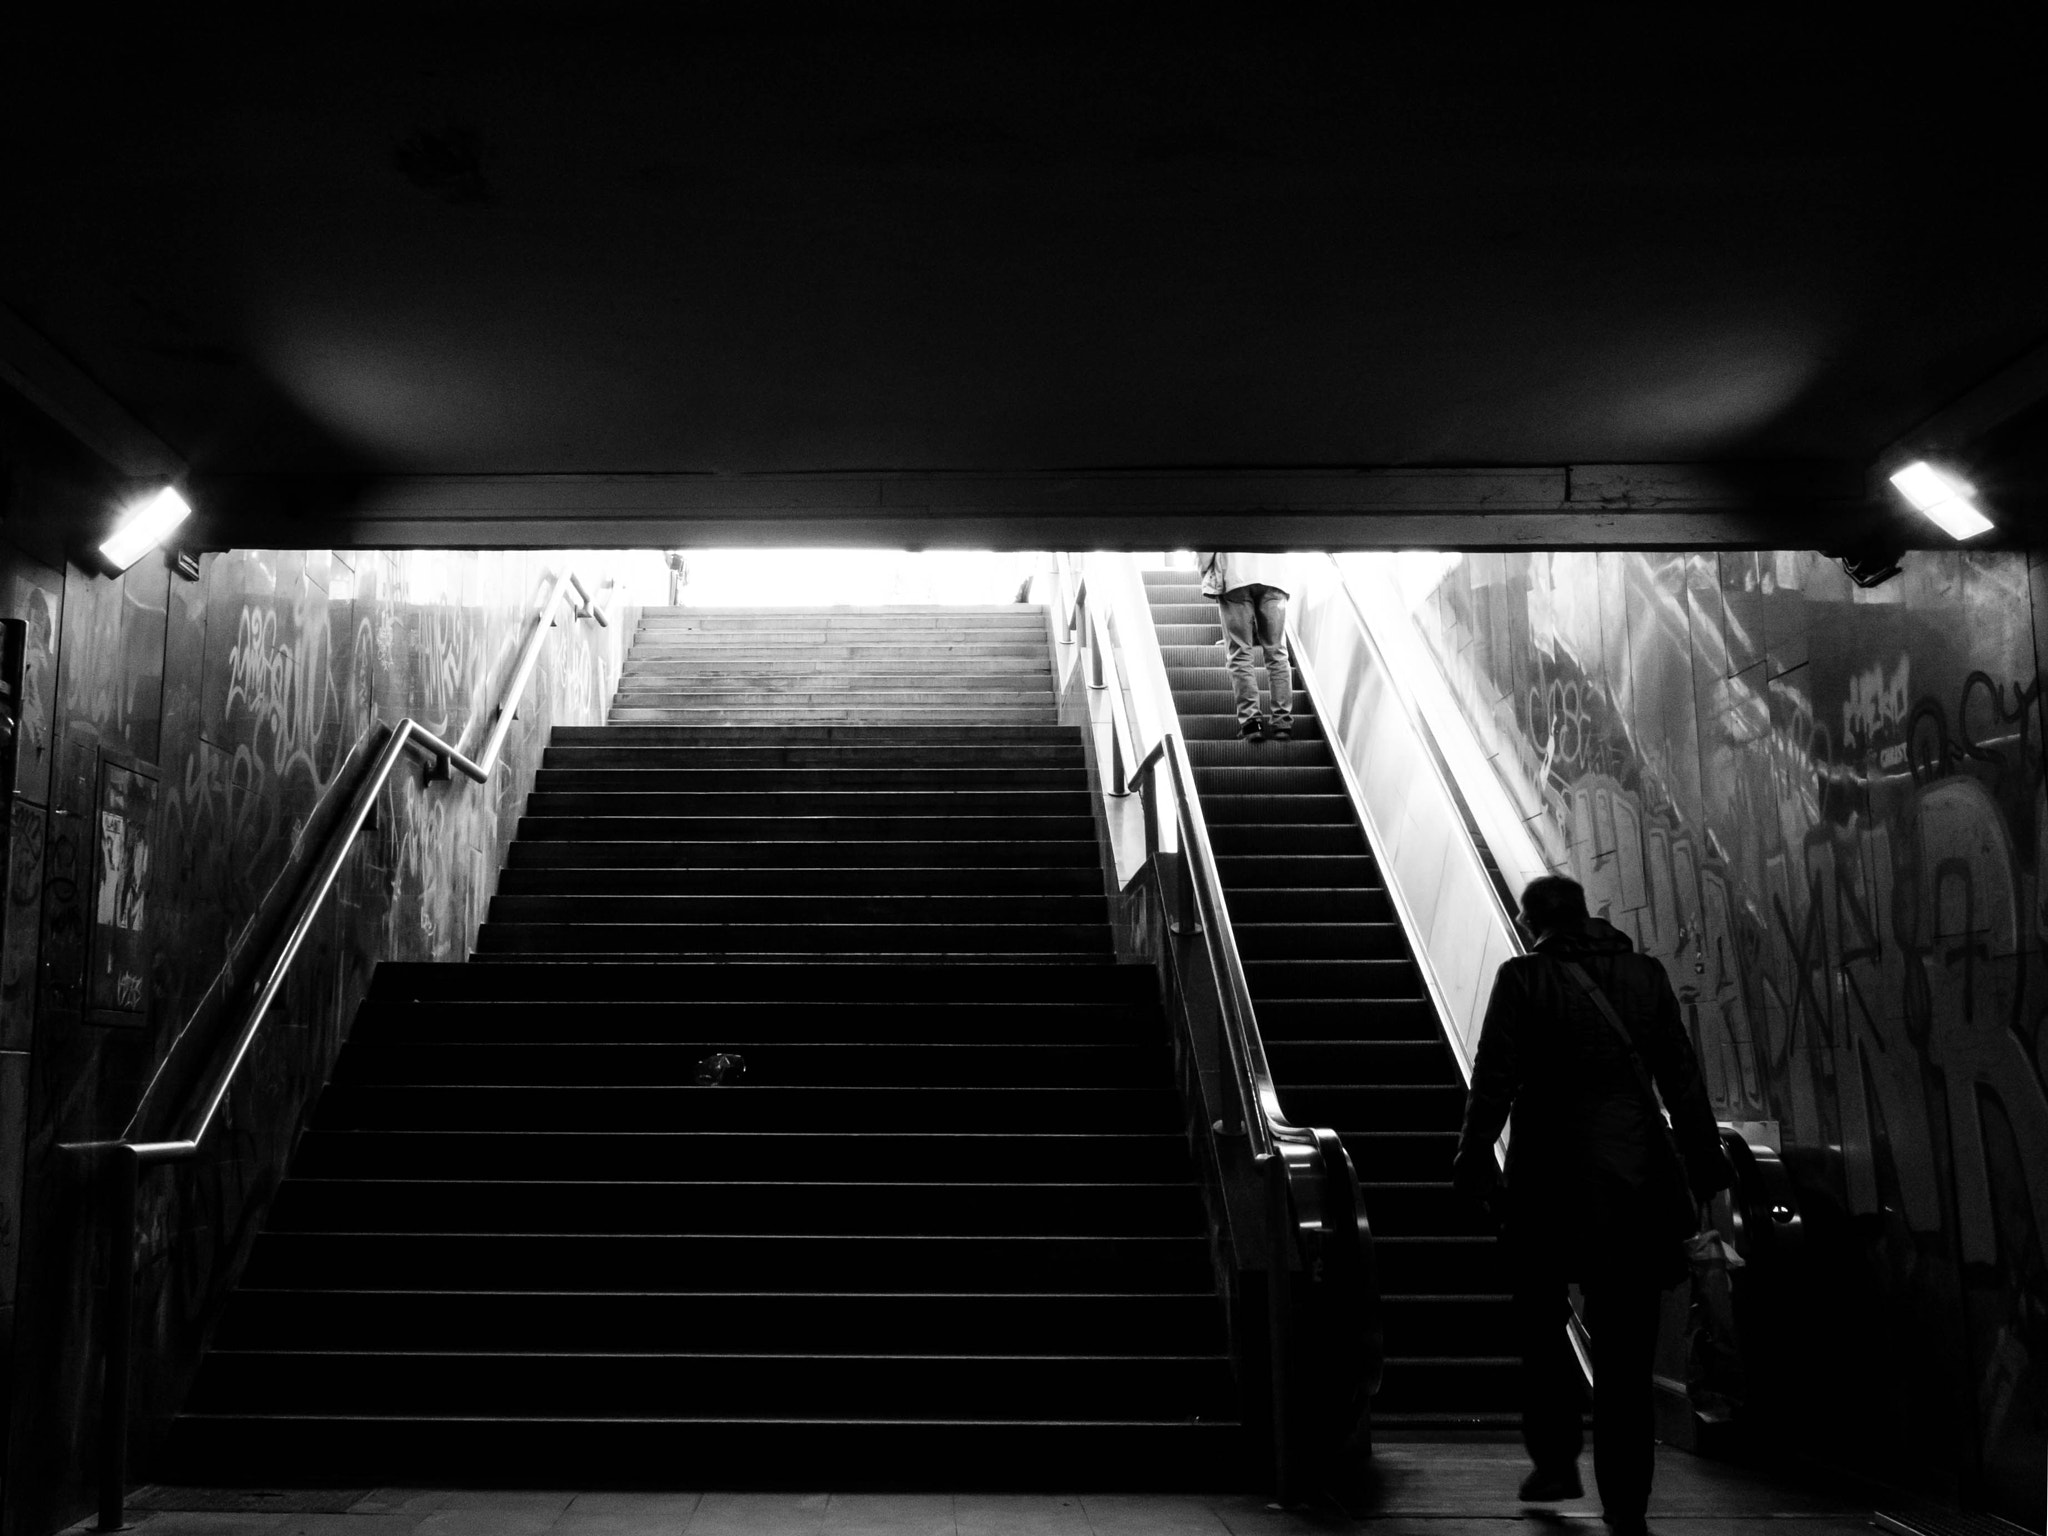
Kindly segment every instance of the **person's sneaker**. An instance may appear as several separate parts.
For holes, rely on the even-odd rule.
[[[1535,1469],[1520,1484],[1519,1497],[1523,1503],[1558,1502],[1582,1497],[1584,1490],[1578,1467],[1574,1464],[1565,1468],[1555,1470]]]
[[[1258,720],[1254,719],[1239,723],[1238,738],[1242,740],[1254,741],[1263,740],[1264,730],[1262,723]]]
[[[1266,735],[1274,740],[1283,741],[1291,739],[1292,719],[1284,719],[1274,718],[1266,724]]]

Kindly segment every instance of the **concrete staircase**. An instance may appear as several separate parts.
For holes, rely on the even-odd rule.
[[[608,727],[556,731],[472,964],[382,966],[174,1433],[175,1474],[186,1481],[400,1481],[698,1486],[1223,1486],[1259,1475],[1244,1451],[1222,1314],[1150,973],[1114,966],[1079,734],[1054,722],[1044,613],[1019,608],[648,613]],[[743,1056],[745,1076],[716,1087],[693,1081],[714,1052]]]

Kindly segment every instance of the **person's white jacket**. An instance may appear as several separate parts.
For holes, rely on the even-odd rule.
[[[1202,578],[1201,587],[1202,594],[1213,598],[1249,585],[1265,585],[1290,595],[1292,578],[1289,569],[1291,562],[1287,555],[1246,552],[1197,552],[1197,559]]]

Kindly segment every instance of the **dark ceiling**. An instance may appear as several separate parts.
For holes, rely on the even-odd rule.
[[[1473,13],[1421,27],[1372,16],[1195,26],[1186,12],[945,10],[418,5],[401,12],[58,7],[10,25],[0,297],[203,473],[477,473],[1527,464],[1814,459],[1863,463],[1887,441],[2048,333],[2039,7],[1946,7],[1934,36],[1874,38],[1879,13],[1699,12],[1644,31],[1640,10],[1578,11],[1570,24]]]

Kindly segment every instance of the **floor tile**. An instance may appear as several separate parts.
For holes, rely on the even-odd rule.
[[[490,1489],[451,1489],[438,1508],[451,1510],[468,1509],[486,1509],[502,1511],[544,1512],[551,1517],[560,1515],[578,1495],[573,1490]]]
[[[426,1512],[398,1513],[327,1513],[292,1516],[278,1528],[277,1536],[411,1536],[428,1516]]]
[[[831,1495],[824,1493],[769,1492],[763,1493],[711,1492],[704,1495],[686,1526],[688,1536],[817,1536],[823,1525]]]
[[[1205,1499],[1196,1495],[1086,1494],[1081,1501],[1096,1536],[1228,1536],[1228,1527]]]
[[[274,1512],[216,1512],[179,1510],[175,1511],[131,1511],[128,1517],[134,1529],[152,1536],[271,1536],[282,1531],[288,1516]],[[73,1529],[83,1532],[92,1530],[98,1522],[89,1519]]]
[[[822,1529],[823,1536],[955,1536],[953,1495],[949,1493],[834,1493],[830,1499]]]
[[[954,1496],[954,1520],[957,1536],[1091,1536],[1092,1529],[1081,1499],[1074,1495],[1000,1494],[961,1493]]]
[[[549,1531],[549,1536],[682,1536],[702,1497],[697,1493],[596,1492],[577,1495]]]
[[[544,1536],[555,1526],[568,1502],[566,1496],[558,1507],[547,1505],[477,1504],[439,1509],[418,1517],[414,1530],[416,1536]]]
[[[351,1508],[350,1513],[380,1513],[427,1512],[442,1507],[451,1495],[450,1490],[401,1487],[385,1487],[374,1490]]]

